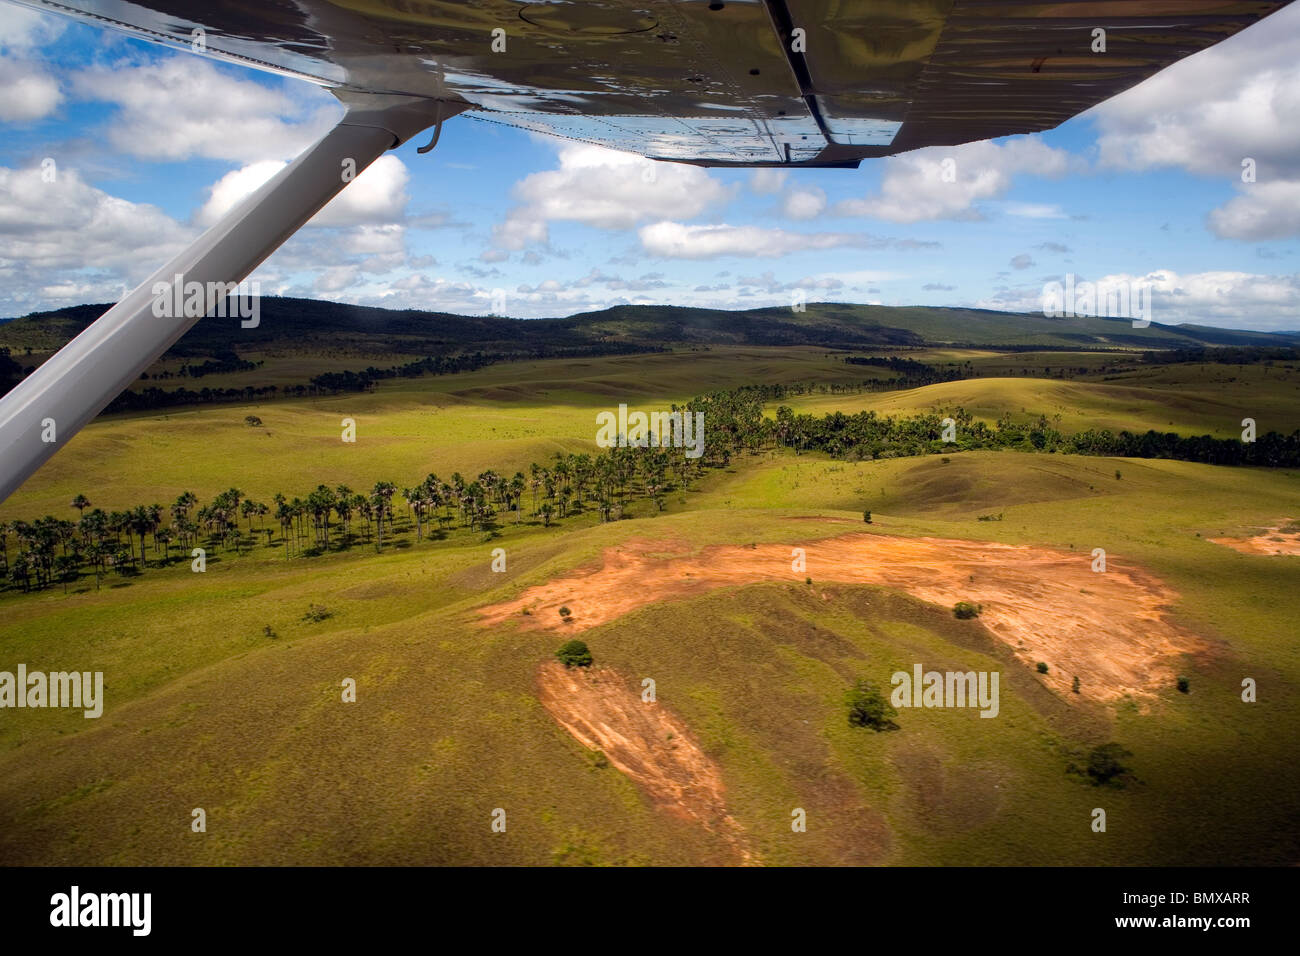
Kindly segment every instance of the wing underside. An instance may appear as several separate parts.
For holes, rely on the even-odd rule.
[[[1285,6],[1289,0],[1084,0],[1077,2],[1010,0],[585,0],[577,2],[519,2],[515,0],[231,0],[217,5],[170,0],[19,0],[213,56],[298,76],[341,90],[407,94],[469,103],[469,116],[664,159],[710,165],[855,165],[862,158],[1048,129]],[[1105,31],[1105,52],[1097,50],[1098,29]]]

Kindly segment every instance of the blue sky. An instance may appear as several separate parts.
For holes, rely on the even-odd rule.
[[[1155,321],[1300,330],[1300,3],[1262,24],[1188,60],[1051,132],[865,161],[859,169],[753,173],[663,164],[463,117],[448,122],[435,152],[417,155],[423,135],[383,158],[254,274],[264,294],[302,295],[349,302],[483,314],[504,300],[504,314],[527,317],[564,315],[630,301],[731,308],[820,300],[1037,310],[1044,285],[1071,273],[1086,281],[1147,281],[1153,285]],[[215,62],[0,2],[0,171],[0,316],[115,298],[144,277],[322,132],[342,113],[330,94],[309,84]],[[1255,160],[1256,182],[1242,182],[1241,162]],[[58,168],[52,185],[39,177],[47,158]],[[939,175],[948,158],[956,177]]]

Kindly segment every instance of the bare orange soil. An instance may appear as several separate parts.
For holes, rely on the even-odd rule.
[[[688,732],[684,725],[657,702],[646,702],[628,680],[610,668],[567,668],[557,661],[544,662],[538,673],[539,699],[554,719],[583,746],[603,753],[611,765],[631,779],[661,808],[717,832],[734,847],[742,862],[753,862],[742,840],[740,827],[727,813],[721,772]]]
[[[1283,528],[1294,527],[1294,522],[1289,519],[1281,524],[1252,537],[1243,539],[1227,538],[1219,538],[1209,539],[1214,543],[1224,545],[1245,554],[1270,555],[1300,555],[1300,531],[1282,531]]]
[[[791,545],[712,546],[693,552],[687,546],[635,540],[605,551],[601,565],[578,570],[525,591],[517,599],[480,609],[484,625],[497,625],[513,618],[526,627],[571,631],[591,628],[653,603],[687,597],[716,588],[766,582],[834,582],[894,587],[925,601],[949,608],[961,600],[983,605],[979,621],[1030,667],[1042,660],[1050,666],[1044,680],[1068,698],[1073,676],[1080,677],[1080,695],[1102,700],[1151,695],[1172,685],[1180,655],[1207,650],[1205,642],[1170,623],[1165,613],[1178,594],[1147,572],[1109,560],[1107,572],[1092,572],[1090,553],[962,540],[851,533],[798,545],[806,550],[806,571],[793,571]],[[572,619],[566,623],[557,612],[562,605],[571,609]]]

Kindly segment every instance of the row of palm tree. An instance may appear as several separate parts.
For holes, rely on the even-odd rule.
[[[445,480],[432,473],[410,487],[379,480],[368,492],[321,484],[304,496],[275,495],[269,506],[232,487],[201,507],[196,495],[185,491],[166,509],[156,504],[105,513],[80,494],[69,503],[80,515],[75,522],[54,517],[0,524],[0,570],[10,586],[25,590],[73,581],[82,573],[94,573],[97,585],[109,570],[128,575],[144,570],[152,553],[156,563],[171,564],[173,543],[186,555],[195,547],[218,547],[240,554],[263,538],[266,547],[281,545],[286,559],[366,543],[380,551],[400,535],[412,533],[416,542],[446,536],[451,530],[494,531],[501,521],[530,519],[548,527],[576,512],[596,510],[603,521],[621,518],[630,500],[646,500],[662,511],[667,493],[685,487],[708,468],[727,467],[733,455],[779,447],[826,453],[836,458],[881,458],[989,448],[1082,454],[1182,458],[1221,464],[1300,465],[1300,430],[1288,436],[1270,433],[1251,443],[1172,435],[1089,432],[1064,437],[1046,416],[1019,424],[1006,415],[991,428],[960,407],[947,416],[927,412],[911,417],[879,416],[874,412],[801,416],[782,404],[770,418],[763,408],[785,388],[766,384],[716,392],[694,399],[684,411],[704,413],[708,433],[699,458],[688,457],[684,450],[653,447],[610,448],[598,454],[558,454],[546,465],[535,463],[509,477],[490,469],[469,480],[457,472]],[[18,545],[11,557],[10,538]]]
[[[669,448],[612,448],[598,455],[557,453],[549,465],[535,463],[509,477],[490,469],[469,480],[458,472],[445,480],[432,473],[413,485],[400,488],[391,481],[379,481],[367,492],[322,484],[303,496],[274,495],[270,504],[257,501],[233,486],[203,505],[194,493],[185,491],[168,507],[156,504],[109,512],[96,507],[84,493],[69,502],[79,515],[75,521],[49,516],[30,522],[16,520],[0,524],[0,570],[9,586],[27,591],[75,581],[81,574],[94,574],[97,589],[106,573],[130,575],[188,558],[193,547],[218,548],[238,555],[259,544],[282,547],[286,559],[367,543],[379,551],[399,536],[413,532],[415,542],[442,537],[459,528],[472,532],[495,530],[501,521],[538,521],[546,527],[573,514],[595,509],[603,521],[620,518],[631,499],[647,499],[662,511],[668,491],[689,484],[706,465]]]

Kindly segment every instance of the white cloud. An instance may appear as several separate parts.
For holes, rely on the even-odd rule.
[[[36,63],[28,60],[5,59],[0,59],[0,88],[5,92],[0,98],[0,122],[21,122],[41,119],[55,111],[63,99],[57,80]]]
[[[84,182],[74,169],[58,168],[53,182],[46,182],[39,167],[16,170],[0,167],[0,259],[16,260],[38,268],[119,268],[130,265],[149,272],[191,236],[191,231],[152,205],[135,203],[112,196]]]
[[[1212,230],[1218,237],[1251,240],[1270,240],[1300,236],[1300,180],[1250,184],[1241,188],[1241,194],[1209,214],[1209,223]]]
[[[788,218],[799,220],[806,220],[815,218],[823,212],[828,204],[825,192],[817,186],[791,188],[785,195],[782,204],[782,213]]]
[[[67,22],[63,17],[8,3],[0,3],[0,49],[17,50],[27,50],[50,43],[61,35]]]
[[[525,211],[517,210],[511,212],[503,222],[493,227],[494,240],[498,248],[484,253],[484,259],[490,254],[498,257],[494,262],[505,256],[500,254],[501,250],[518,251],[531,244],[547,242],[548,236],[548,228],[544,219],[534,217]]]
[[[58,80],[39,60],[37,54],[38,49],[54,40],[64,31],[64,18],[0,2],[0,91],[0,122],[26,122],[41,119],[53,113],[64,99]]]
[[[84,99],[110,102],[119,108],[107,127],[107,142],[119,152],[144,159],[174,161],[197,157],[251,163],[264,160],[292,158],[325,133],[342,114],[343,108],[331,96],[313,87],[292,86],[293,95],[265,86],[262,82],[229,75],[207,61],[182,53],[157,62],[94,66],[76,73],[72,80],[73,89]]]
[[[114,299],[145,277],[192,238],[193,231],[153,206],[116,198],[86,183],[74,169],[58,166],[54,182],[46,182],[39,167],[16,170],[0,167],[0,314],[15,314],[68,303]]]
[[[1242,195],[1211,213],[1209,227],[1222,238],[1273,239],[1300,235],[1300,64],[1295,39],[1300,26],[1300,5],[1291,5],[1238,35],[1175,64],[1145,82],[1094,108],[1089,114],[1099,127],[1099,163],[1104,167],[1133,170],[1173,167],[1235,183]],[[1257,182],[1242,184],[1243,160],[1254,160]]]
[[[976,142],[954,147],[931,147],[887,159],[879,195],[840,201],[832,209],[839,215],[870,217],[903,223],[927,220],[983,218],[975,207],[976,202],[1001,196],[1009,189],[1017,173],[1054,178],[1066,174],[1071,164],[1067,151],[1049,147],[1035,137],[1015,137],[1000,145],[991,141]]]
[[[1177,165],[1194,172],[1238,177],[1242,158],[1252,156],[1262,165],[1293,174],[1300,173],[1300,60],[1297,56],[1295,36],[1300,27],[1300,7],[1291,6],[1215,46],[1176,63],[1141,84],[1101,104],[1085,114],[1095,120],[1101,132],[1098,143],[1101,165],[1136,170]]]
[[[845,233],[799,233],[776,228],[764,228],[755,226],[709,225],[687,225],[675,222],[665,221],[643,226],[638,233],[646,253],[667,258],[692,259],[706,259],[721,256],[760,257],[768,258],[782,256],[795,252],[853,246],[875,245],[880,242],[859,234]]]
[[[364,170],[308,223],[312,226],[348,226],[399,222],[404,219],[408,197],[406,190],[410,177],[408,169],[402,161],[392,154],[384,154]],[[268,160],[245,166],[226,174],[209,188],[209,197],[195,215],[195,220],[205,226],[213,223],[261,186],[288,164],[280,161]]]
[[[1079,276],[1078,281],[1090,280],[1098,287],[1116,288],[1137,283],[1147,283],[1152,291],[1152,320],[1164,324],[1183,323],[1264,330],[1290,330],[1296,327],[1295,317],[1300,311],[1300,275],[1268,275],[1230,271],[1217,271],[1183,274],[1170,270],[1157,270],[1144,275],[1112,274],[1095,279],[1090,276]],[[996,295],[976,302],[976,307],[1033,312],[1042,311],[1042,286],[1025,286],[1000,290]]]
[[[569,221],[609,230],[626,230],[651,217],[693,218],[710,207],[727,201],[736,193],[699,167],[650,160],[642,157],[590,145],[569,144],[559,148],[559,169],[532,173],[516,184],[512,194],[520,202],[494,230],[494,241],[499,249],[520,250],[531,244],[547,242],[549,221]]]
[[[1065,214],[1057,204],[1038,204],[1010,201],[1006,201],[1001,206],[1002,210],[1008,215],[1021,218],[1042,219],[1051,219],[1066,218]]]
[[[779,168],[764,167],[753,170],[750,177],[749,186],[752,192],[762,195],[773,195],[781,191],[789,175],[788,170]]]

